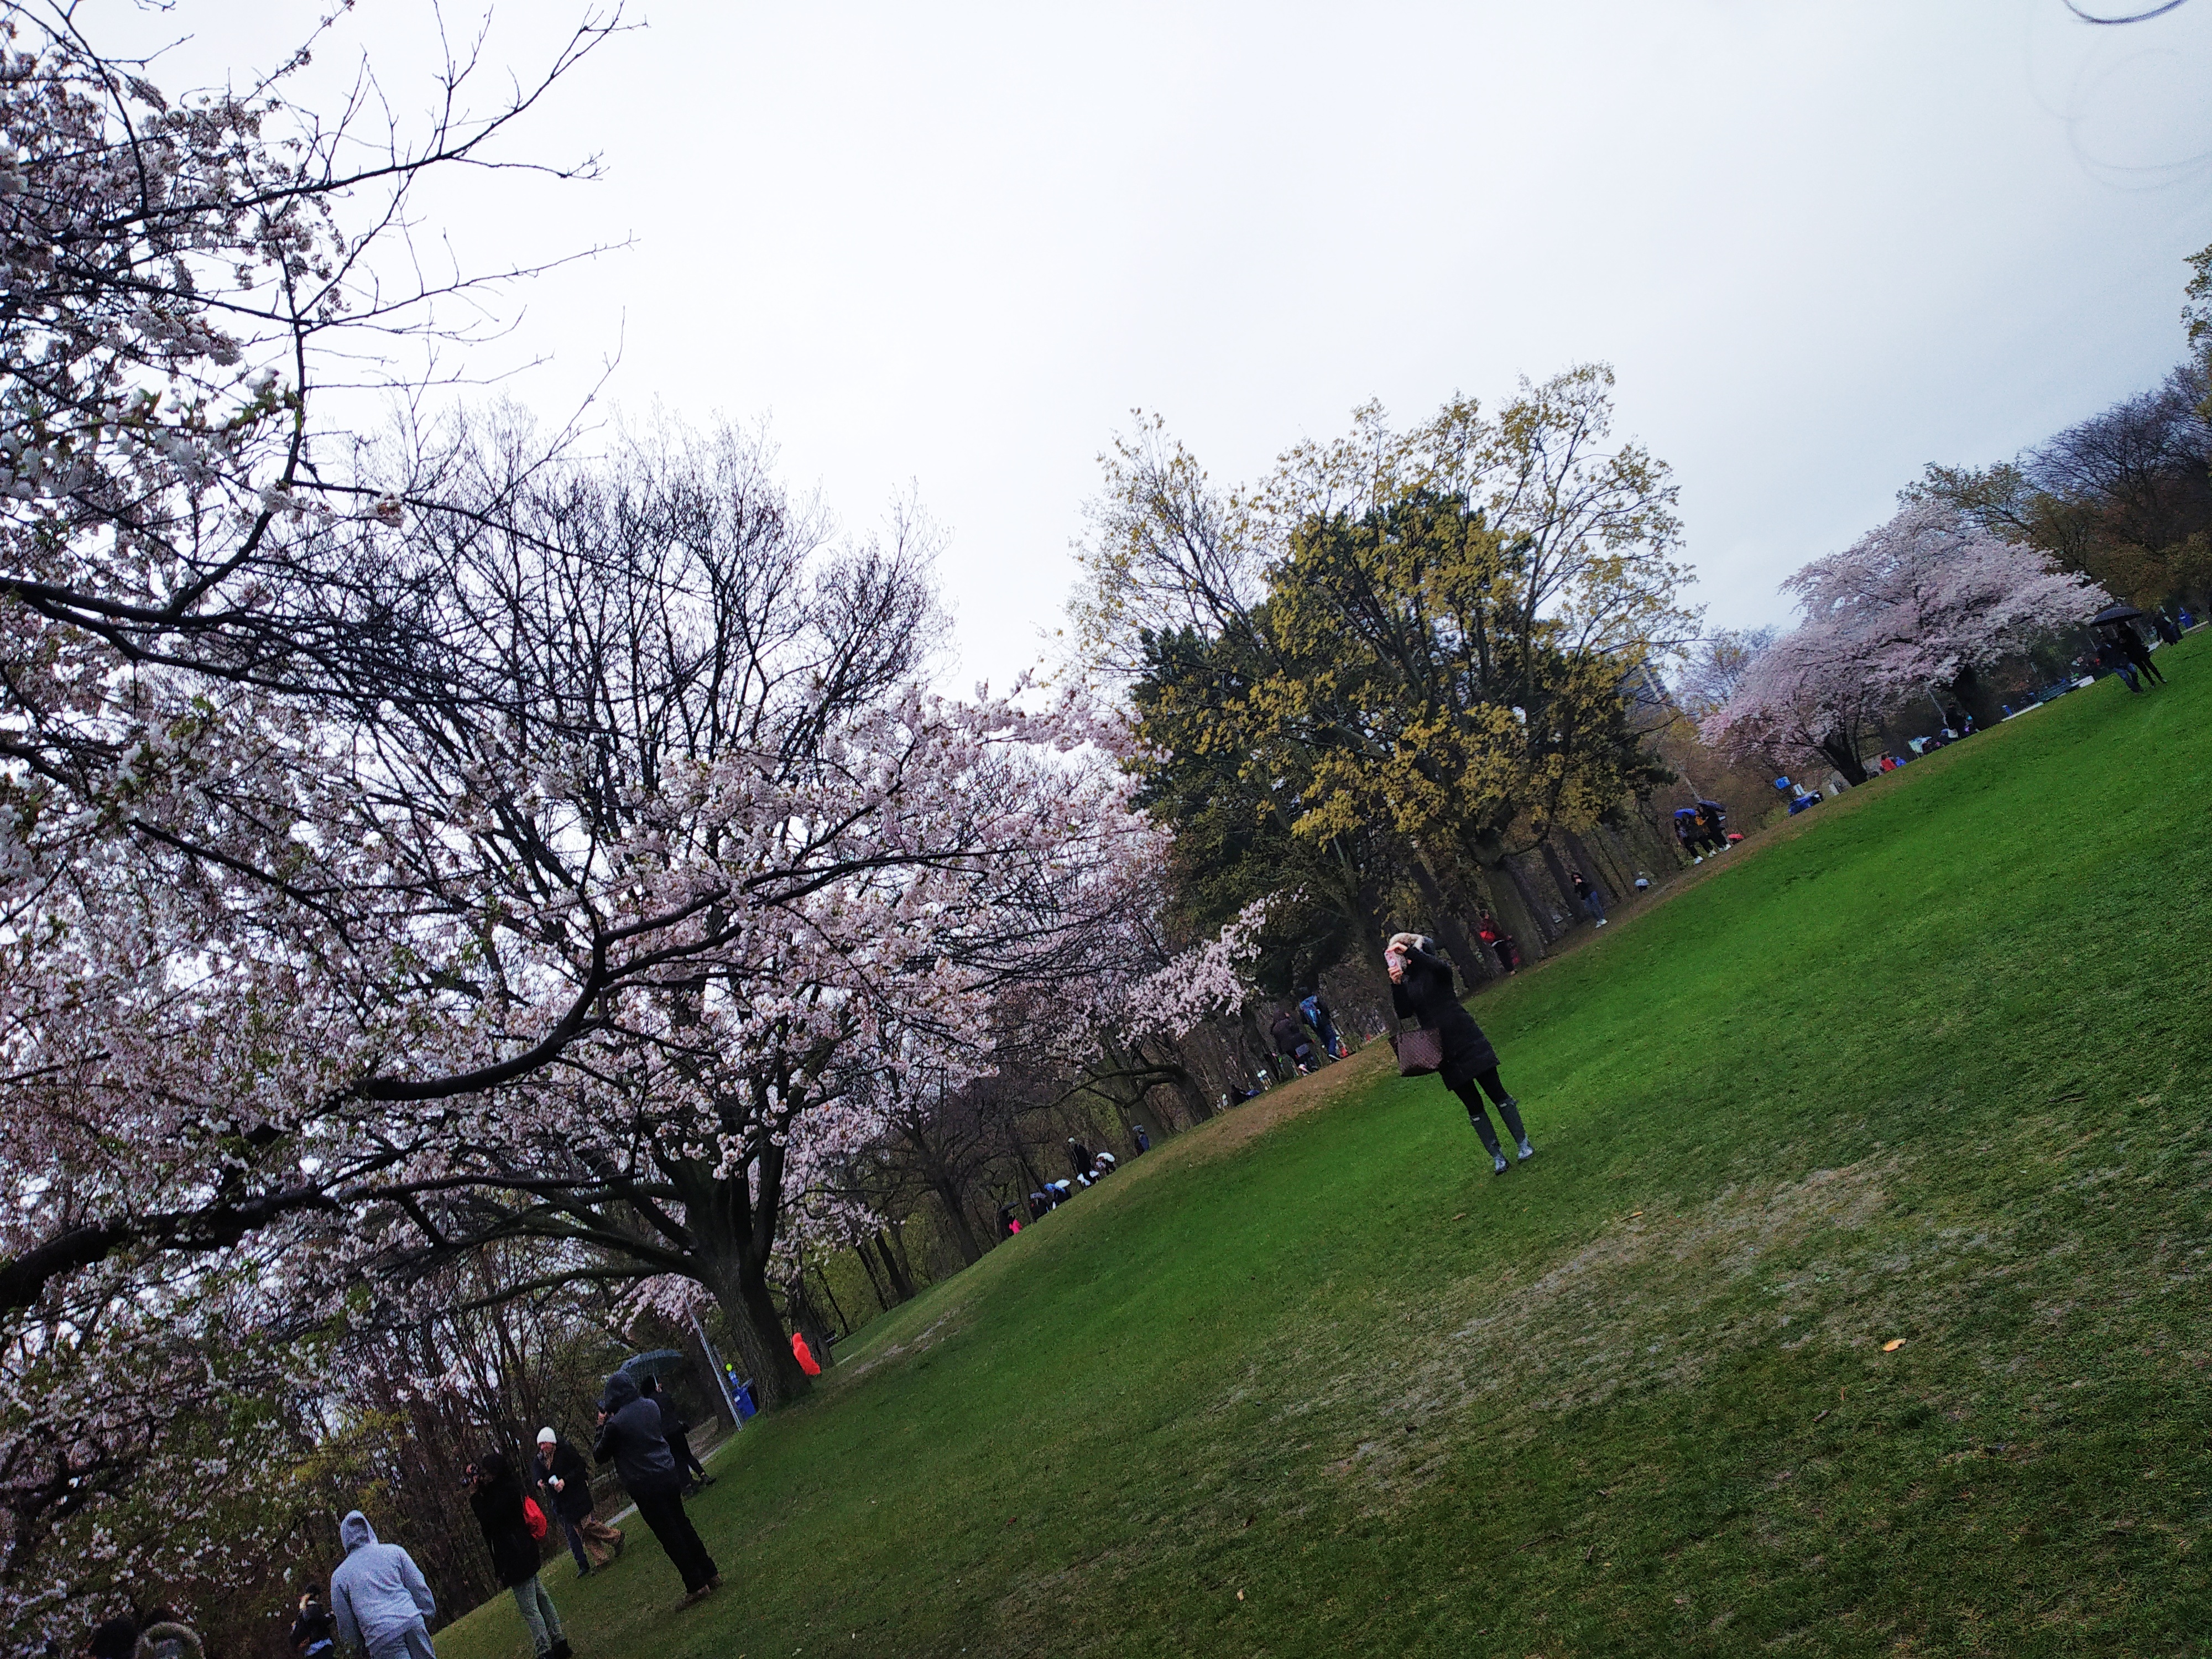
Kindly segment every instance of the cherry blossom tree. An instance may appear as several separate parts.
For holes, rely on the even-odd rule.
[[[2110,598],[2084,577],[2055,569],[2034,550],[2005,542],[1939,502],[1916,501],[1844,551],[1808,563],[1783,584],[1801,608],[1802,624],[1752,659],[1727,703],[1702,723],[1706,738],[1735,755],[1768,753],[1781,760],[1819,755],[1853,784],[1865,781],[1863,756],[1884,712],[1911,698],[1942,690],[1963,701],[1976,702],[1975,678],[2000,659],[2081,623]]]
[[[314,428],[316,371],[343,336],[437,334],[423,304],[465,283],[379,289],[366,249],[405,217],[407,183],[430,165],[476,164],[534,92],[478,121],[450,106],[429,139],[349,171],[351,138],[283,102],[281,76],[249,99],[171,100],[80,41],[66,9],[0,74],[10,150],[1,202],[12,303],[4,326],[6,705],[0,712],[4,1209],[0,1214],[0,1493],[10,1636],[37,1627],[76,1580],[30,1590],[61,1536],[98,1537],[120,1501],[166,1504],[253,1370],[214,1360],[234,1321],[280,1334],[327,1329],[356,1295],[407,1296],[446,1260],[512,1238],[542,1245],[547,1275],[690,1280],[716,1296],[771,1401],[799,1388],[763,1292],[790,1188],[877,1130],[884,1078],[975,1063],[990,988],[1051,949],[1033,898],[1059,859],[1122,833],[1121,781],[1074,752],[1092,733],[1080,711],[932,699],[912,688],[932,628],[922,528],[902,520],[887,546],[838,546],[734,444],[659,471],[568,465],[496,420],[392,455]],[[252,1480],[252,1444],[237,1439],[222,1476]],[[346,216],[378,185],[388,192],[364,226]],[[612,26],[587,23],[552,76]],[[242,1284],[252,1308],[210,1299]]]

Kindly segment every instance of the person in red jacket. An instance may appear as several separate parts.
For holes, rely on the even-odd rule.
[[[809,1346],[801,1333],[795,1331],[792,1334],[791,1344],[793,1354],[805,1374],[810,1376],[818,1376],[821,1373],[821,1366],[812,1354]]]

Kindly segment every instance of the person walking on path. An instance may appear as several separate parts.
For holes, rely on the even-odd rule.
[[[589,1466],[580,1451],[549,1426],[538,1432],[535,1469],[538,1483],[549,1507],[561,1525],[580,1578],[595,1568],[602,1569],[621,1553],[624,1537],[619,1530],[595,1518]]]
[[[1141,1155],[1150,1150],[1151,1142],[1148,1133],[1143,1124],[1134,1125],[1132,1133],[1132,1139],[1138,1154]]]
[[[670,1396],[659,1388],[657,1376],[649,1373],[641,1385],[641,1392],[659,1407],[663,1419],[664,1432],[688,1495],[713,1483],[713,1478],[692,1450],[688,1436],[690,1425],[681,1417]]]
[[[599,1414],[600,1431],[593,1451],[598,1462],[614,1462],[623,1486],[683,1578],[686,1592],[679,1606],[693,1606],[720,1584],[720,1572],[685,1512],[681,1494],[681,1477],[664,1434],[659,1407],[642,1396],[634,1378],[619,1370],[606,1379]]]
[[[435,1613],[434,1598],[415,1561],[402,1547],[380,1542],[367,1517],[357,1509],[343,1517],[339,1540],[348,1553],[331,1577],[329,1605],[341,1644],[363,1650],[369,1659],[436,1659],[426,1623]]]
[[[504,1454],[494,1450],[471,1468],[471,1507],[481,1528],[498,1581],[511,1590],[538,1659],[570,1659],[571,1651],[556,1609],[539,1579],[539,1551],[526,1515],[522,1486]]]
[[[2170,645],[2179,643],[2182,637],[2182,629],[2161,605],[2153,615],[2151,620],[2154,628],[2164,642]]]
[[[1415,1018],[1422,1029],[1436,1030],[1441,1039],[1442,1061],[1438,1073],[1445,1086],[1462,1102],[1478,1135],[1493,1159],[1494,1172],[1503,1174],[1510,1166],[1483,1107],[1486,1092],[1516,1143],[1520,1161],[1531,1158],[1534,1152],[1517,1110],[1517,1101],[1504,1091],[1494,1048],[1455,994],[1451,968],[1437,955],[1433,942],[1419,934],[1402,933],[1393,935],[1384,954],[1397,1016]]]
[[[1599,928],[1607,924],[1601,896],[1596,888],[1587,880],[1579,870],[1570,870],[1571,880],[1575,894]]]

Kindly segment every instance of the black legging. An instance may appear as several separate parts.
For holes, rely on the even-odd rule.
[[[1499,1078],[1498,1069],[1494,1066],[1475,1074],[1470,1081],[1449,1086],[1467,1109],[1470,1119],[1486,1150],[1495,1157],[1502,1155],[1499,1140],[1484,1109],[1483,1095],[1486,1092],[1504,1126],[1517,1144],[1526,1138],[1515,1099],[1506,1091]]]
[[[2160,684],[2165,684],[2164,677],[2153,662],[2148,649],[2141,647],[2127,653],[2140,672],[2147,678]]]

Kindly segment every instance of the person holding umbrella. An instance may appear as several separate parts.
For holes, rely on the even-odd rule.
[[[666,1442],[659,1407],[641,1395],[636,1382],[628,1371],[617,1370],[606,1377],[599,1417],[600,1428],[593,1455],[599,1463],[614,1462],[623,1486],[682,1577],[686,1591],[678,1607],[693,1606],[721,1585],[720,1571],[685,1512],[681,1492],[683,1480]]]
[[[2164,675],[2151,663],[2149,653],[2133,623],[2144,614],[2132,605],[2119,604],[2104,608],[2092,619],[2093,625],[2108,628],[2108,639],[2144,678],[2163,685]]]

